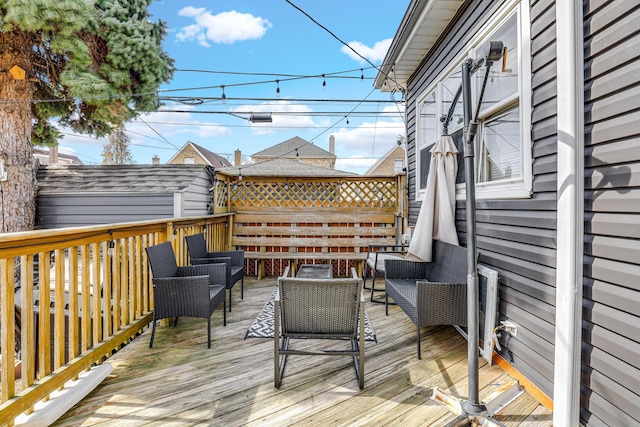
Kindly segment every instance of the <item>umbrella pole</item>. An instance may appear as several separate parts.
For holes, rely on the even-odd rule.
[[[474,62],[471,58],[462,64],[462,81],[461,86],[463,106],[463,135],[466,197],[467,269],[467,306],[468,311],[467,328],[468,350],[468,400],[457,402],[435,386],[432,399],[439,402],[451,409],[460,416],[448,425],[458,427],[474,425],[491,426],[503,426],[498,422],[490,417],[516,397],[523,392],[517,381],[512,381],[503,386],[501,396],[496,396],[486,404],[479,401],[479,309],[479,285],[477,268],[476,205],[475,185],[474,140],[477,130],[477,118],[486,85],[489,70],[493,62],[501,57],[503,52],[503,42],[489,42],[485,50],[485,58]],[[483,84],[474,118],[472,110],[471,85],[471,76],[483,62],[486,67]],[[445,119],[445,126],[449,123]]]
[[[472,122],[471,89],[471,60],[466,60],[462,66],[462,85],[464,130],[463,128],[464,142],[464,154],[466,198],[467,271],[467,294],[468,316],[467,326],[468,344],[468,380],[469,394],[465,409],[469,415],[479,415],[485,412],[486,408],[479,403],[478,347],[479,335],[478,326],[479,322],[478,313],[478,293],[476,225],[474,155],[474,149],[473,142],[476,131],[477,123]]]

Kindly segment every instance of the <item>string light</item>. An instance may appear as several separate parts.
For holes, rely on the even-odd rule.
[[[239,172],[238,176],[238,180],[241,181],[242,179],[242,175],[241,168],[239,168],[238,171]]]
[[[276,80],[277,87],[276,92],[278,94],[280,94],[279,80]]]
[[[326,81],[325,76],[326,75],[322,74],[323,80],[322,86],[325,87],[326,87]]]
[[[227,103],[226,102],[225,85],[221,85],[222,92],[221,99],[223,104]]]
[[[361,71],[361,78],[360,76],[361,81],[364,81],[364,73],[362,68],[360,69]]]

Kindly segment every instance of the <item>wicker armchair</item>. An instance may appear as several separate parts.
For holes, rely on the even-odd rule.
[[[224,263],[227,265],[226,272],[226,287],[229,291],[229,312],[231,312],[232,306],[231,290],[237,281],[241,280],[241,299],[244,299],[244,251],[240,250],[228,251],[208,252],[204,235],[202,234],[190,235],[185,237],[192,265],[212,263]]]
[[[279,295],[275,298],[274,310],[274,384],[276,388],[280,387],[288,355],[319,355],[348,356],[352,357],[360,389],[364,389],[364,299],[362,295],[362,281],[352,267],[352,278],[322,279],[298,278],[287,277],[288,267],[283,277],[278,278]],[[297,350],[289,347],[291,339],[310,339],[349,340],[350,350],[315,350],[306,344],[304,349]]]
[[[466,248],[434,240],[433,255],[433,262],[419,262],[389,259],[385,261],[386,313],[388,315],[389,296],[395,301],[416,325],[417,339],[417,356],[421,359],[420,334],[420,327],[436,325],[450,325],[467,326],[467,270],[466,266],[467,256]]]
[[[223,322],[226,327],[225,288],[224,282],[226,275],[224,263],[177,267],[172,245],[167,242],[154,246],[147,247],[146,251],[153,277],[154,295],[154,303],[152,332],[149,347],[152,348],[157,321],[166,318],[174,318],[174,327],[177,323],[178,317],[195,317],[207,319],[207,340],[208,348],[211,348],[211,315],[216,307],[221,303],[223,304]]]

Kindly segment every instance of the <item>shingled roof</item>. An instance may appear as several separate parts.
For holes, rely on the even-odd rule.
[[[336,159],[336,155],[313,144],[297,136],[251,155],[251,157],[258,158],[276,158],[297,159],[296,150],[299,157],[306,158],[327,158]]]
[[[108,192],[137,193],[172,193],[182,191],[190,185],[200,173],[204,173],[210,167],[202,165],[66,165],[64,166],[41,166],[37,173],[37,185],[39,194],[92,193]]]
[[[256,163],[248,164],[238,167],[226,168],[217,172],[235,176],[239,176],[239,169],[243,176],[249,176],[300,177],[335,177],[358,176],[358,175],[350,172],[342,171],[310,165],[299,161],[281,158]]]

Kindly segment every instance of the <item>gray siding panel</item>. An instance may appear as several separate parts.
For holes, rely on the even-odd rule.
[[[213,213],[210,209],[212,201],[212,193],[208,190],[212,185],[210,178],[206,171],[203,170],[185,190],[182,194],[182,212],[179,214],[183,217],[202,216]]]
[[[628,238],[640,238],[640,216],[632,214],[598,213],[591,212],[585,214],[585,233],[595,234],[609,236],[624,236]]]
[[[173,194],[138,194],[104,193],[102,194],[78,194],[42,195],[38,196],[36,216],[36,228],[56,228],[91,225],[169,218],[173,217]]]

